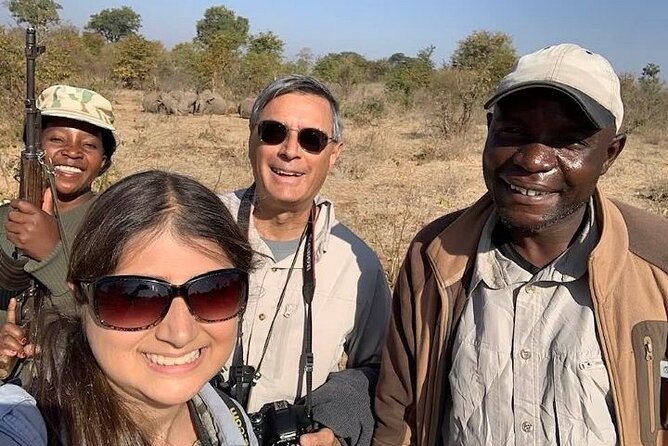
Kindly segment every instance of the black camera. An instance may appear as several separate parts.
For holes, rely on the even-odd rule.
[[[305,405],[293,405],[284,400],[265,404],[259,411],[249,415],[253,429],[261,446],[299,446],[299,437],[303,434],[313,431],[315,427],[307,413]]]

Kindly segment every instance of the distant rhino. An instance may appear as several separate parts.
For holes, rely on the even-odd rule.
[[[198,97],[197,93],[191,90],[182,93],[179,103],[179,110],[186,113],[196,113],[196,108]]]
[[[190,114],[195,112],[197,100],[197,94],[191,91],[175,91],[171,92],[163,92],[161,95],[161,100],[164,105],[167,114],[182,115]]]
[[[152,91],[145,93],[142,99],[142,106],[144,112],[153,113],[157,113],[164,112],[164,106],[161,100],[160,93]]]
[[[214,93],[209,90],[205,90],[199,94],[197,104],[198,102],[198,111],[204,114],[227,115],[235,112],[236,108],[232,102],[226,100],[216,93]]]
[[[238,112],[241,118],[248,119],[250,118],[253,106],[255,102],[256,98],[252,97],[249,97],[242,100],[238,107]]]
[[[205,113],[208,101],[215,95],[210,89],[206,89],[198,93],[198,96],[195,109],[197,113]]]

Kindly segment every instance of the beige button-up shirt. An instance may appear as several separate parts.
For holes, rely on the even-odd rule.
[[[587,259],[599,238],[591,202],[587,222],[576,241],[559,257],[534,275],[503,255],[492,243],[491,236],[499,217],[492,215],[483,230],[472,278],[470,295],[454,340],[452,369],[448,377],[452,396],[452,402],[443,432],[445,445],[616,445],[616,438],[609,382],[596,332],[596,325],[588,283]]]
[[[328,199],[316,198],[319,211],[315,226],[315,261],[316,287],[312,305],[313,317],[313,352],[314,356],[313,385],[314,390],[324,383],[330,373],[346,368],[354,368],[378,364],[389,320],[391,298],[389,287],[379,260],[373,251],[347,228],[336,220],[333,205]],[[247,363],[256,367],[262,361],[260,372],[261,376],[251,390],[248,407],[249,412],[257,412],[265,403],[281,400],[294,401],[296,396],[305,394],[305,386],[298,388],[304,329],[304,305],[302,291],[304,242],[300,246],[293,272],[287,280],[293,256],[276,261],[266,243],[260,238],[251,218],[249,230],[249,240],[256,253],[256,267],[250,275],[249,296],[243,323],[244,356]],[[243,190],[220,196],[233,216],[237,216]],[[276,316],[272,332],[264,355],[263,350],[275,314]],[[281,292],[285,286],[286,292],[282,305],[277,308]]]

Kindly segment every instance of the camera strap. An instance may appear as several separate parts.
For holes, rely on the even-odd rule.
[[[237,334],[231,367],[229,373],[228,383],[225,385],[218,385],[213,387],[228,389],[230,396],[236,400],[245,408],[247,407],[251,386],[254,385],[255,368],[244,363],[243,344],[243,314],[241,314],[237,326]],[[251,207],[255,190],[255,182],[245,192],[241,200],[237,218],[237,222],[242,232],[248,236]]]
[[[305,313],[304,324],[304,331],[302,353],[300,360],[300,375],[297,389],[298,389],[297,399],[301,397],[302,381],[304,377],[306,381],[306,393],[305,410],[308,418],[312,423],[312,376],[314,359],[312,348],[312,304],[315,288],[315,248],[314,237],[315,229],[316,209],[314,205],[311,209],[306,229],[306,233],[303,260],[303,279],[302,294],[304,302],[304,309]]]
[[[247,380],[252,380],[246,388],[244,399],[231,395],[244,406],[247,407],[250,386],[255,384],[261,376],[260,370],[267,351],[273,330],[274,324],[280,311],[302,242],[304,243],[303,267],[302,273],[303,277],[302,292],[305,314],[302,353],[300,359],[300,374],[298,380],[298,393],[295,399],[301,398],[301,391],[305,379],[306,385],[306,413],[311,420],[313,356],[312,347],[312,304],[315,288],[315,224],[317,209],[314,202],[309,213],[308,221],[301,236],[278,301],[259,361],[256,368],[244,364],[242,335],[241,328],[238,329],[236,345],[230,375]],[[250,227],[251,209],[255,193],[255,183],[253,183],[242,196],[237,218],[237,222],[241,230],[248,236]],[[231,383],[233,387],[235,383]]]

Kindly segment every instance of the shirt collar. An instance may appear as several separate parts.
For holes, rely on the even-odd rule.
[[[598,226],[596,220],[593,199],[590,199],[587,205],[586,221],[576,239],[571,246],[552,262],[546,266],[534,276],[503,255],[492,243],[492,233],[499,219],[495,211],[490,216],[484,226],[478,245],[476,260],[473,271],[470,290],[475,289],[482,280],[489,288],[498,289],[518,283],[542,281],[561,282],[570,282],[578,279],[586,273],[589,255],[598,242],[599,236]]]
[[[331,230],[336,221],[332,201],[319,195],[314,199],[318,210],[315,226],[315,257],[316,263],[327,250],[330,238]],[[272,260],[279,268],[285,263],[288,268],[292,262],[292,255],[276,263],[271,250],[264,240],[261,238],[254,225],[253,218],[250,218],[249,227],[249,242],[256,252],[262,256]],[[295,268],[299,270],[302,266],[298,260],[295,264]],[[303,241],[298,248],[301,252],[303,248]],[[254,204],[250,211],[252,216]]]

